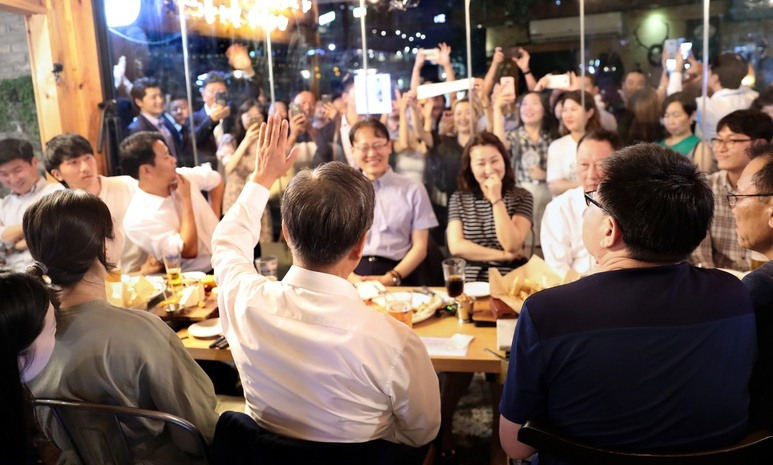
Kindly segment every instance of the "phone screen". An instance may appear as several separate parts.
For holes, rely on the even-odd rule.
[[[683,42],[680,46],[680,51],[684,60],[687,60],[689,56],[692,49],[692,42]]]
[[[672,72],[675,71],[676,65],[676,60],[672,58],[668,58],[667,60],[666,58],[666,64],[667,70],[668,72]]]

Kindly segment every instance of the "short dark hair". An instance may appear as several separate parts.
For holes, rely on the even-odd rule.
[[[149,164],[155,167],[155,153],[153,149],[153,144],[157,141],[165,142],[160,132],[150,131],[142,131],[134,134],[123,140],[120,145],[120,161],[123,172],[131,176],[136,179],[139,179],[139,170],[142,164]]]
[[[613,150],[616,151],[623,147],[622,140],[618,133],[604,129],[598,129],[593,131],[587,132],[580,138],[577,144],[578,151],[582,143],[587,140],[590,140],[609,143]]]
[[[44,161],[45,167],[48,172],[59,168],[62,163],[67,160],[94,153],[93,148],[87,139],[81,135],[76,133],[65,133],[54,137],[47,142],[44,154]]]
[[[762,110],[763,107],[773,105],[773,87],[768,87],[753,101],[750,107],[751,109]]]
[[[361,120],[354,124],[351,129],[349,135],[350,144],[354,144],[356,132],[363,128],[370,128],[377,137],[382,137],[390,141],[389,132],[386,126],[377,119],[373,118],[369,118],[367,119]]]
[[[745,110],[737,110],[723,117],[717,124],[717,133],[726,127],[735,133],[746,135],[753,139],[762,139],[769,143],[773,137],[773,122],[768,114],[758,110],[747,109]]]
[[[109,271],[114,268],[114,264],[108,262],[106,255],[106,240],[114,238],[112,215],[106,204],[100,198],[81,189],[72,190],[67,189],[54,192],[41,198],[26,210],[23,217],[23,226],[24,236],[32,257],[47,267],[47,274],[54,285],[66,287],[79,282],[97,260]]]
[[[480,185],[475,178],[471,166],[471,153],[472,149],[478,146],[491,146],[495,147],[502,157],[505,165],[505,174],[502,183],[502,193],[506,192],[515,186],[515,175],[509,159],[510,158],[506,149],[500,139],[495,135],[487,131],[483,131],[473,136],[472,136],[464,148],[461,161],[461,167],[457,181],[459,190],[465,192],[477,192],[481,191]]]
[[[375,194],[372,184],[359,170],[340,162],[330,162],[319,166],[313,171],[306,169],[298,173],[289,183],[281,203],[281,216],[287,232],[290,247],[306,265],[314,267],[325,267],[339,262],[369,230],[373,221],[375,201]]]
[[[13,138],[7,138],[0,141],[0,165],[17,160],[22,160],[31,163],[34,157],[33,148],[30,142],[21,139]]]
[[[688,158],[670,149],[654,144],[639,144],[621,149],[603,162],[605,174],[598,187],[599,201],[620,226],[623,241],[632,258],[648,263],[672,263],[686,259],[705,237],[713,219],[714,197],[705,177]]]
[[[677,103],[681,105],[683,110],[687,115],[691,115],[696,112],[697,106],[695,98],[681,91],[670,95],[664,100],[662,107],[661,116],[665,116],[666,110],[671,103]]]
[[[717,75],[720,84],[723,88],[732,89],[736,89],[740,87],[743,79],[748,73],[748,64],[746,60],[737,53],[726,53],[716,56],[711,63],[711,73]]]
[[[585,129],[587,131],[591,131],[602,128],[601,124],[599,112],[594,99],[593,95],[588,92],[579,90],[574,90],[564,94],[563,101],[565,106],[566,100],[571,100],[583,107],[582,100],[583,93],[585,102],[584,109],[587,112],[593,109],[593,115],[587,119]]]
[[[760,158],[765,158],[765,163],[759,171],[752,176],[751,180],[759,193],[773,193],[773,144],[767,143],[754,146],[749,150],[749,155],[751,159]]]
[[[132,103],[136,105],[135,100],[142,100],[145,96],[148,89],[155,88],[161,88],[160,83],[156,80],[152,78],[147,77],[143,77],[138,79],[132,84],[132,88],[130,92],[130,95],[132,99]]]
[[[202,88],[203,88],[210,84],[217,83],[222,83],[227,85],[227,80],[224,74],[218,71],[211,71],[206,74],[202,84]]]

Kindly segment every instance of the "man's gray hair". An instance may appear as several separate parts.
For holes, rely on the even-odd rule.
[[[281,214],[293,252],[308,266],[323,267],[337,263],[349,253],[359,240],[370,228],[373,221],[375,201],[375,193],[371,183],[359,170],[340,162],[331,162],[322,165],[313,170],[306,169],[298,173],[290,182],[282,199]]]

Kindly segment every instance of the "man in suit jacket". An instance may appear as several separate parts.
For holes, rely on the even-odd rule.
[[[228,89],[225,77],[222,73],[212,71],[207,74],[201,89],[201,95],[205,105],[194,113],[194,133],[199,161],[204,162],[210,162],[214,168],[217,164],[216,154],[219,140],[223,133],[228,131],[221,123],[231,115],[231,109],[228,103]]]
[[[182,161],[182,165],[189,164],[184,152],[182,136],[164,109],[164,98],[159,82],[151,78],[143,77],[134,82],[131,92],[131,96],[134,103],[139,109],[140,113],[128,127],[128,135],[143,131],[160,132],[171,154]]]

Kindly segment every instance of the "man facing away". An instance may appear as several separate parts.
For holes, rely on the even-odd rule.
[[[123,222],[127,209],[137,187],[137,181],[129,176],[119,176],[107,177],[98,174],[97,163],[92,146],[86,138],[76,133],[67,133],[53,137],[47,142],[44,154],[44,163],[47,171],[64,186],[73,189],[81,189],[99,197],[108,207],[114,219],[115,226],[123,233]],[[139,272],[148,255],[130,240],[126,240],[119,265],[123,273]],[[152,272],[158,271],[157,266],[152,269],[146,267],[145,271]]]
[[[769,260],[773,259],[773,144],[757,145],[750,151],[751,161],[744,169],[739,179],[735,193],[729,194],[728,199],[734,215],[739,246],[764,254]],[[752,419],[756,426],[770,429],[773,425],[773,261],[769,261],[744,277],[743,281],[750,292],[755,309],[758,336],[757,341],[759,354],[755,367],[750,388],[751,403],[750,408]]]
[[[595,190],[603,177],[602,162],[622,146],[621,140],[617,133],[604,130],[597,130],[588,133],[581,138],[577,147],[577,179],[582,185],[569,190],[553,199],[547,206],[542,219],[541,238],[543,252],[546,263],[561,274],[571,270],[581,274],[587,274],[593,265],[592,260],[582,240],[582,216],[587,208],[583,193]]]
[[[280,435],[312,441],[357,443],[380,439],[411,446],[425,445],[436,437],[440,420],[438,380],[423,343],[405,324],[365,306],[354,287],[346,279],[358,263],[373,216],[375,200],[372,184],[356,169],[336,161],[295,175],[282,200],[282,230],[295,262],[281,282],[272,281],[258,274],[253,265],[253,248],[260,236],[260,219],[268,199],[270,186],[292,166],[297,150],[286,156],[288,123],[273,115],[260,131],[257,167],[237,201],[216,229],[213,239],[213,265],[220,290],[219,307],[224,331],[243,382],[248,413],[261,426]]]
[[[21,273],[33,262],[24,239],[22,224],[23,215],[27,208],[40,198],[49,193],[63,188],[59,183],[49,183],[38,173],[38,160],[34,155],[32,145],[24,140],[9,138],[0,141],[0,182],[11,191],[0,203],[0,237],[2,241],[0,253],[0,258],[4,255],[4,266]]]
[[[748,430],[749,379],[756,354],[756,335],[753,308],[747,291],[737,278],[720,270],[696,268],[684,261],[705,235],[713,216],[713,195],[702,174],[687,157],[654,144],[640,144],[622,149],[604,162],[605,176],[595,192],[585,193],[589,208],[584,212],[583,241],[601,270],[574,283],[542,291],[526,300],[519,316],[501,406],[500,436],[504,449],[512,458],[526,458],[535,450],[516,439],[521,425],[528,420],[546,423],[565,435],[594,446],[635,451],[666,450],[697,450],[720,447],[740,440]],[[560,463],[548,454],[540,452],[540,465]]]
[[[717,137],[711,141],[720,171],[709,175],[708,180],[713,192],[715,201],[714,219],[707,235],[692,255],[691,262],[700,266],[732,269],[740,271],[749,271],[751,264],[751,251],[740,246],[737,238],[734,218],[727,200],[727,195],[733,192],[744,169],[751,160],[748,151],[754,146],[770,142],[773,135],[773,122],[768,115],[757,110],[738,110],[727,115],[720,120],[717,127]]]
[[[127,209],[123,224],[127,237],[150,255],[161,261],[165,255],[180,255],[182,271],[211,271],[211,237],[219,218],[224,186],[220,175],[207,166],[188,168],[177,168],[175,158],[170,154],[161,134],[153,132],[139,132],[125,139],[120,146],[121,164],[125,172],[138,180],[138,187]],[[202,194],[202,190],[209,193],[209,205]]]

